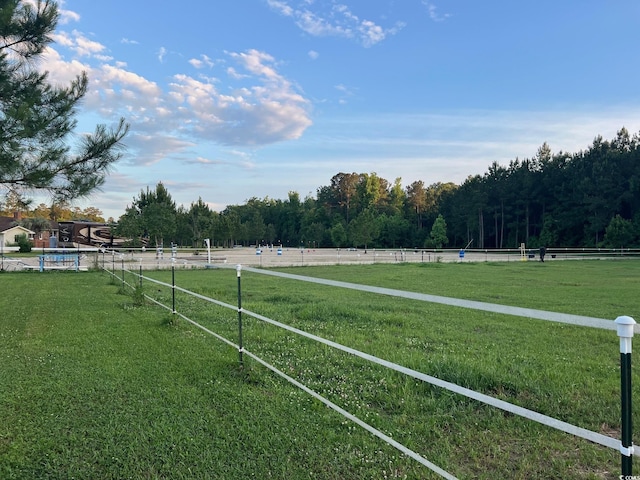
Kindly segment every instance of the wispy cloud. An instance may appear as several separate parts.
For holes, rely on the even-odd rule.
[[[207,67],[211,68],[214,66],[214,62],[206,55],[202,54],[199,58],[194,58],[189,60],[189,62],[193,67],[197,69],[201,69]]]
[[[348,100],[348,98],[352,97],[355,93],[350,88],[342,84],[339,84],[334,87],[339,93],[340,91],[341,96],[339,99],[339,103],[342,104],[346,104]]]
[[[274,0],[267,0],[267,4],[274,10],[285,16],[293,16],[295,11],[292,7],[288,5],[286,1]]]
[[[75,12],[63,9],[60,9],[59,12],[60,16],[59,23],[62,25],[68,24],[72,22],[76,22],[80,21],[80,15]]]
[[[438,11],[438,7],[432,2],[428,0],[422,0],[422,3],[427,9],[430,19],[437,22],[440,22],[445,20],[451,16],[450,14],[440,14]]]
[[[155,134],[150,133],[146,134],[136,131],[128,136],[126,141],[129,153],[125,160],[128,165],[148,166],[153,165],[169,157],[179,157],[186,154],[187,151],[195,146],[194,142],[189,142],[170,133],[160,134]]]
[[[274,11],[286,17],[290,17],[301,30],[313,36],[326,36],[341,37],[355,40],[365,47],[370,47],[384,40],[390,35],[394,35],[406,25],[402,22],[396,22],[392,27],[384,27],[369,19],[363,19],[354,13],[347,5],[330,2],[317,2],[306,0],[267,0],[267,5]]]
[[[72,32],[62,32],[53,34],[52,37],[56,43],[64,46],[72,51],[77,57],[88,57],[96,55],[106,51],[106,47],[98,42],[91,40],[77,30],[73,30]]]
[[[164,60],[167,53],[167,49],[164,47],[160,47],[160,48],[157,53],[157,57],[160,63],[164,63]]]
[[[218,165],[223,164],[226,162],[219,160],[213,160],[199,156],[195,158],[185,160],[185,163],[189,164],[202,165]]]
[[[255,168],[255,163],[250,160],[250,156],[244,152],[240,152],[228,151],[219,158],[211,159],[200,156],[193,158],[184,159],[184,163],[197,166],[202,166],[206,167],[211,166],[225,167],[238,168],[242,170],[251,170]]]

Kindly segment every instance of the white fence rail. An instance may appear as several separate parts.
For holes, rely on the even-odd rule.
[[[320,337],[234,305],[205,296],[177,286],[174,279],[170,284],[142,275],[142,268],[139,273],[125,269],[123,264],[119,278],[115,270],[105,270],[132,289],[136,287],[125,280],[125,273],[137,277],[141,285],[143,280],[172,289],[173,295],[173,306],[167,306],[149,296],[145,295],[149,300],[177,315],[181,318],[239,351],[241,360],[243,353],[247,355],[320,401],[399,450],[445,478],[455,478],[426,459],[402,445],[284,373],[274,366],[245,349],[242,343],[242,335],[240,330],[239,344],[227,339],[178,312],[175,306],[175,292],[177,291],[225,308],[236,310],[239,315],[243,314],[354,356],[424,382],[566,433],[621,452],[624,466],[625,459],[640,455],[640,449],[628,442],[626,446],[619,440],[554,418],[443,380]],[[424,301],[505,314],[600,329],[617,330],[617,324],[611,320],[493,304],[417,293],[303,276],[255,268],[245,267],[244,270],[254,273],[283,277],[296,280]],[[239,296],[240,301],[240,282],[238,282]],[[240,265],[237,269],[240,278]],[[621,354],[623,342],[621,338]],[[628,349],[630,354],[630,338]]]

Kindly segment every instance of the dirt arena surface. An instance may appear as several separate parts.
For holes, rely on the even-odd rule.
[[[138,269],[194,268],[213,268],[223,266],[277,267],[354,264],[432,263],[443,262],[451,263],[474,262],[503,262],[540,261],[538,249],[527,249],[524,254],[518,249],[492,250],[470,249],[463,251],[458,249],[434,250],[406,249],[339,249],[333,248],[313,249],[266,247],[259,249],[248,247],[206,249],[177,249],[165,248],[161,253],[153,249],[127,249],[113,250],[80,247],[72,249],[52,249],[34,250],[31,257],[17,256],[15,251],[8,248],[3,252],[1,269],[6,271],[27,270],[40,270],[41,257],[44,257],[44,270],[75,270],[74,256],[80,255],[79,270],[86,270],[93,267]],[[591,259],[640,258],[640,251],[626,251],[622,256],[620,252],[595,249],[579,249],[560,248],[547,250],[545,261]],[[59,260],[66,254],[70,256],[68,260]]]
[[[155,251],[128,251],[114,252],[108,251],[99,253],[99,262],[109,269],[109,264],[124,264],[131,268],[141,266],[146,269],[151,268],[203,268],[223,265],[232,266],[238,265],[264,268],[275,267],[354,264],[380,264],[403,263],[465,262],[506,261],[523,261],[520,251],[507,252],[465,251],[462,256],[459,250],[430,251],[424,250],[337,249],[333,248],[321,249],[312,249],[265,247],[261,249],[243,247],[226,249],[211,249],[209,255],[206,249],[195,251],[178,249],[174,254],[169,247],[160,254]],[[524,260],[539,261],[538,257],[530,258]]]
[[[456,249],[439,250],[401,249],[338,249],[334,248],[314,249],[263,247],[213,248],[208,253],[206,249],[177,249],[165,248],[161,253],[153,249],[128,249],[112,250],[80,247],[80,249],[62,249],[34,251],[31,257],[18,256],[12,251],[5,251],[2,260],[2,270],[12,271],[21,270],[39,270],[40,258],[44,257],[45,270],[75,269],[74,255],[80,255],[79,270],[86,270],[97,265],[104,268],[149,269],[182,268],[213,268],[223,266],[277,267],[354,264],[432,263],[443,262],[451,263],[472,262],[501,262],[540,261],[538,249],[526,249],[524,256],[519,249],[503,250],[489,250],[471,249],[463,251]],[[594,258],[604,259],[621,258],[619,253],[607,253],[593,250],[577,249],[555,249],[546,253],[545,261]],[[640,256],[640,252],[626,252],[625,257]],[[60,261],[60,255],[70,255],[68,260]]]

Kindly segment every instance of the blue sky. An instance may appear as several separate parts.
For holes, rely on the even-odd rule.
[[[112,124],[123,115],[131,125],[126,154],[113,169],[102,191],[81,202],[117,219],[140,191],[162,181],[178,204],[189,205],[200,197],[218,212],[230,204],[241,204],[251,197],[286,199],[289,191],[312,196],[338,172],[376,173],[391,182],[400,176],[404,187],[415,181],[462,183],[468,175],[483,174],[494,160],[506,166],[511,159],[532,157],[545,141],[554,152],[586,149],[598,134],[610,140],[623,125],[632,133],[640,132],[640,65],[636,58],[640,27],[640,2],[629,0],[606,2],[602,0],[514,2],[463,0],[193,0],[181,3],[153,0],[59,1],[62,15],[54,43],[40,63],[54,81],[65,82],[84,69],[92,84],[79,112],[79,133],[92,130],[97,123]]]

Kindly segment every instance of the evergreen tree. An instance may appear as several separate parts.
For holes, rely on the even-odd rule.
[[[632,222],[623,218],[619,215],[615,215],[611,220],[605,231],[604,242],[605,246],[613,248],[629,247],[632,242],[634,235]]]
[[[197,202],[192,203],[188,212],[186,212],[187,224],[190,235],[190,244],[197,247],[203,244],[203,240],[207,235],[213,222],[213,214],[207,204],[199,197]]]
[[[132,205],[127,208],[125,214],[120,217],[116,230],[116,234],[135,239],[145,238],[149,241],[151,246],[163,246],[165,242],[175,241],[177,211],[175,203],[165,186],[160,181],[153,192],[147,187],[147,191],[141,191],[139,197],[134,199]],[[134,240],[134,244],[138,244],[140,240]]]
[[[432,245],[436,248],[440,249],[448,243],[447,232],[447,227],[446,222],[443,216],[440,213],[433,224],[430,235],[430,241]]]
[[[84,72],[66,87],[53,86],[48,80],[48,73],[36,71],[37,60],[50,43],[59,16],[56,2],[52,0],[38,0],[35,4],[19,0],[0,0],[0,186],[6,190],[18,192],[38,190],[48,191],[56,197],[70,199],[85,196],[102,184],[110,166],[119,159],[122,141],[129,127],[122,118],[116,128],[111,129],[99,124],[93,134],[81,137],[77,153],[71,153],[67,142],[77,123],[74,118],[78,103],[87,91],[88,79]]]
[[[334,246],[340,248],[345,246],[347,238],[347,233],[342,222],[338,221],[331,227],[330,234],[332,242]]]
[[[353,220],[349,224],[349,238],[355,247],[364,246],[365,251],[369,245],[377,239],[380,233],[380,227],[378,218],[372,208],[368,208],[362,212]]]

